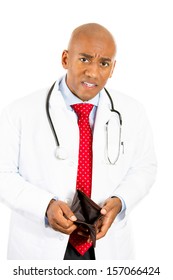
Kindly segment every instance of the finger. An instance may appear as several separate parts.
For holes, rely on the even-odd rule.
[[[107,209],[106,207],[103,207],[100,212],[101,212],[102,215],[106,215],[108,210]]]
[[[67,219],[63,216],[59,216],[57,215],[56,219],[54,221],[55,224],[67,230],[74,224],[72,221]]]
[[[48,218],[49,225],[54,229],[57,230],[60,228],[64,228],[62,229],[67,230],[73,225],[73,221],[72,223],[70,220],[68,220],[61,215],[58,215],[58,214],[54,217],[52,217]]]
[[[66,203],[59,201],[53,201],[55,202],[51,203],[47,211],[47,215],[50,227],[56,228],[57,225],[64,228],[64,229],[68,229],[73,223],[74,222],[67,218],[66,219],[66,215],[68,215],[68,214],[64,214],[68,212],[69,214],[68,210],[69,207],[66,204]]]
[[[105,215],[114,208],[117,208],[118,212],[121,210],[122,205],[121,200],[117,197],[114,197],[107,199],[105,203],[100,212],[101,212],[101,214]]]
[[[112,223],[111,214],[110,216],[111,212],[107,212],[109,213],[105,216],[104,217],[102,220],[102,225],[98,228],[96,236],[96,239],[99,239],[105,236]]]
[[[105,202],[105,203],[103,207],[105,209],[106,209],[107,212],[111,210],[115,205],[115,202],[113,198],[108,198]]]
[[[65,203],[61,201],[60,200],[58,204],[65,216],[67,218],[74,222],[75,221],[78,219],[76,217],[69,207],[68,204]]]
[[[113,207],[113,202],[112,204],[110,200],[107,200],[101,210],[101,213],[102,215],[106,215]]]
[[[61,227],[58,223],[57,225],[56,223],[52,225],[52,228],[55,230],[63,233],[69,235],[75,230],[76,230],[77,226],[73,224],[74,225],[72,225],[66,229],[67,228]]]
[[[67,229],[74,224],[73,223],[73,222],[65,217],[63,214],[62,209],[59,207],[57,207],[55,212],[53,212],[49,220],[49,222],[53,228],[53,226],[55,227],[56,225],[61,227],[65,229]]]
[[[107,225],[103,225],[100,230],[96,235],[96,240],[103,238],[106,234],[108,230],[109,227]]]

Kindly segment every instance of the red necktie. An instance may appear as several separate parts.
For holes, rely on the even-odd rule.
[[[86,195],[90,197],[91,196],[92,174],[92,133],[89,122],[89,115],[93,107],[93,105],[91,104],[85,103],[82,103],[73,105],[72,106],[78,117],[79,135],[80,135],[79,146],[78,167],[77,176],[76,189],[83,191]],[[84,255],[87,250],[92,246],[92,242],[87,242],[87,238],[84,237],[79,235],[74,231],[70,236],[70,237],[69,241],[78,252],[82,255]]]

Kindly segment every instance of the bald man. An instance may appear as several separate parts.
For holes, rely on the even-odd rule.
[[[52,89],[48,106],[48,110],[62,149],[61,156],[55,156],[55,144],[46,115],[45,106],[49,90],[44,90],[17,101],[4,110],[1,118],[0,127],[2,131],[0,157],[0,187],[1,199],[7,203],[12,209],[12,215],[9,240],[8,253],[8,259],[45,259],[84,260],[107,259],[134,259],[133,245],[128,218],[130,211],[146,194],[154,181],[156,169],[156,164],[150,128],[143,108],[134,100],[115,91],[111,91],[111,99],[104,89],[108,79],[112,77],[116,61],[116,43],[111,33],[104,27],[94,22],[77,27],[73,32],[68,45],[68,49],[62,52],[62,66],[66,71],[66,75],[57,80]],[[96,248],[94,248],[89,234],[84,228],[78,227],[75,222],[77,218],[71,209],[71,204],[76,188],[78,170],[79,138],[78,116],[73,107],[82,103],[86,109],[87,103],[92,108],[89,117],[89,125],[92,135],[92,159],[90,164],[92,180],[91,189],[91,197],[101,208],[100,212],[102,219],[97,229],[96,238]],[[79,252],[70,240],[74,234],[77,241],[82,239],[82,246],[90,244],[84,254]],[[111,132],[111,137],[107,138],[107,129]],[[120,134],[122,118],[124,125]],[[110,156],[108,142],[112,148]],[[116,161],[114,152],[118,154]],[[117,111],[113,110],[114,103]],[[107,128],[109,123],[111,128]]]

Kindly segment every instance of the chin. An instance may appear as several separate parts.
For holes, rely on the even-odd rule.
[[[88,101],[94,97],[90,96],[89,97],[85,97],[79,98],[83,101]]]
[[[84,101],[88,101],[96,96],[98,93],[94,94],[91,95],[90,93],[90,95],[88,94],[89,95],[85,94],[80,97],[79,98]]]

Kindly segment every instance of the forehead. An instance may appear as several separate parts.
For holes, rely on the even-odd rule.
[[[104,57],[114,58],[116,50],[115,48],[115,44],[113,40],[107,36],[106,36],[103,34],[88,35],[86,34],[81,34],[78,36],[74,37],[72,41],[71,42],[69,50],[70,51],[73,53],[78,54],[85,53],[95,57],[95,56],[99,56]]]

